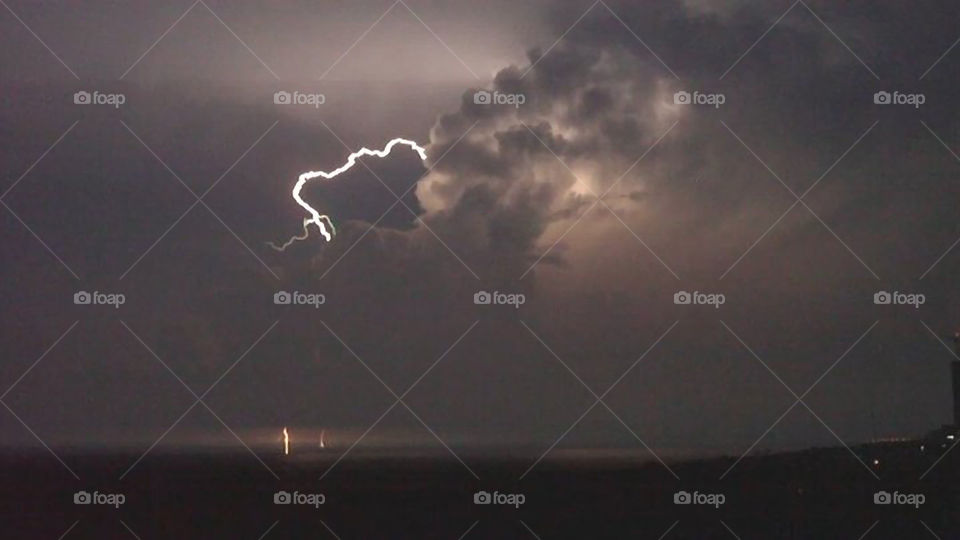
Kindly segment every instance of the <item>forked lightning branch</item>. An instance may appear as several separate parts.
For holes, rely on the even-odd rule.
[[[309,236],[309,227],[314,224],[327,242],[331,241],[336,230],[329,216],[321,214],[301,197],[301,192],[305,184],[312,179],[319,177],[329,180],[351,169],[360,157],[371,156],[382,158],[386,157],[396,145],[406,145],[416,152],[424,162],[427,158],[425,149],[414,141],[402,138],[394,138],[388,142],[382,150],[372,150],[365,147],[349,155],[346,162],[338,168],[331,171],[309,171],[300,175],[292,191],[293,199],[310,214],[303,219],[303,234],[295,235],[281,245],[268,241],[268,245],[275,250],[283,251],[296,241],[306,240]]]

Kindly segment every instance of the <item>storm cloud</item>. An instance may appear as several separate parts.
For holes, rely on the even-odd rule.
[[[459,36],[456,9],[426,19],[479,76],[475,78],[427,32],[379,80],[372,60],[381,46],[422,28],[388,18],[372,52],[361,45],[322,81],[287,74],[322,73],[337,57],[330,49],[298,71],[306,46],[256,23],[245,9],[214,5],[283,80],[277,81],[227,33],[195,67],[179,50],[184,44],[205,43],[204,11],[188,17],[179,42],[159,45],[123,83],[108,82],[129,93],[128,105],[112,113],[72,108],[68,97],[80,87],[52,63],[10,59],[2,137],[9,186],[76,117],[81,123],[3,199],[79,276],[74,281],[12,214],[8,213],[3,318],[10,332],[4,341],[19,360],[3,367],[11,384],[74,319],[82,322],[6,399],[44,438],[153,441],[193,400],[117,320],[119,315],[65,306],[76,289],[123,290],[129,299],[120,317],[198,393],[210,386],[276,320],[280,321],[209,397],[209,402],[233,428],[252,432],[290,423],[362,431],[394,401],[367,367],[399,394],[416,381],[407,403],[454,449],[473,449],[493,441],[542,451],[596,401],[578,378],[599,395],[617,383],[604,400],[651,448],[740,454],[795,402],[772,371],[799,395],[826,374],[804,401],[848,444],[882,435],[918,433],[948,420],[947,352],[942,345],[960,316],[950,278],[957,271],[957,174],[954,91],[956,58],[942,55],[956,38],[948,21],[959,7],[931,1],[908,6],[817,2],[755,6],[742,2],[554,2],[535,5],[536,18],[507,17],[491,36]],[[303,215],[288,193],[301,171],[333,168],[358,146],[377,148],[398,135],[427,145],[426,164],[403,151],[305,191],[305,196],[337,223],[338,236],[329,244],[314,236],[279,254],[265,244],[298,233]],[[608,411],[596,406],[558,446],[638,448],[639,442]],[[798,406],[758,445],[764,449],[838,443],[817,418]],[[275,108],[269,96],[284,87],[323,90],[328,102],[317,110]],[[107,80],[136,58],[113,52],[87,64],[66,54],[67,64]],[[397,407],[379,429],[438,444],[417,420]],[[326,294],[325,306],[297,311],[272,304],[280,289]],[[921,308],[873,305],[879,290],[923,292],[928,300]],[[523,307],[474,305],[473,295],[480,290],[525,294]],[[677,291],[723,293],[721,308],[674,304]],[[874,104],[875,92],[923,93],[922,107]],[[480,90],[525,97],[522,105],[475,103]],[[676,103],[677,92],[725,96],[720,106]],[[269,16],[305,30],[295,2]],[[222,430],[202,414],[193,414],[177,430]],[[9,417],[0,429],[22,445],[33,440]],[[204,202],[175,224],[195,199],[176,176],[199,195],[223,175]],[[499,40],[520,22],[530,27],[523,40]],[[359,33],[369,21],[356,12],[351,18]],[[45,20],[23,15],[43,33]],[[90,410],[70,405],[92,399]]]

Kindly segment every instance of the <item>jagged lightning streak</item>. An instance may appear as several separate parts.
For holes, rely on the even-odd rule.
[[[320,213],[301,198],[301,191],[306,182],[318,176],[329,180],[352,168],[360,157],[373,156],[380,158],[386,157],[396,145],[401,144],[409,147],[416,152],[424,162],[427,158],[425,149],[414,141],[402,138],[394,138],[388,142],[382,150],[374,150],[364,147],[348,156],[347,161],[340,167],[331,171],[309,171],[300,175],[292,191],[292,195],[295,201],[308,212],[309,216],[303,219],[303,235],[295,235],[281,245],[270,242],[266,243],[276,251],[283,251],[294,242],[304,240],[309,237],[309,226],[313,223],[319,230],[321,235],[329,242],[336,230],[328,216]]]

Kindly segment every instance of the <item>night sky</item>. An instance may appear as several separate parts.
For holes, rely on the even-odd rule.
[[[458,453],[590,449],[718,453],[854,444],[882,437],[918,435],[952,420],[949,363],[960,318],[957,289],[960,177],[958,6],[952,2],[744,2],[738,1],[606,2],[314,2],[33,2],[7,1],[0,13],[0,151],[3,173],[0,392],[0,444],[10,447],[69,446],[147,450],[175,422],[158,447],[209,446],[272,445],[284,425],[297,432],[324,429],[343,448],[376,423],[357,449],[414,447]],[[303,197],[334,222],[338,232],[328,244],[313,227],[308,238],[279,253],[267,245],[301,233],[305,213],[289,193],[301,172],[338,168],[355,149],[380,148],[397,136],[426,147],[426,162],[402,145],[384,159],[368,158],[336,179],[309,183]],[[280,290],[326,295],[321,307],[273,304]],[[124,294],[123,306],[74,304],[77,291]],[[523,306],[474,304],[480,290],[525,295]],[[523,105],[474,103],[479,89],[525,96]],[[273,103],[277,91],[325,95],[320,106]],[[679,291],[724,295],[722,306],[675,304]],[[73,103],[77,91],[125,96],[120,106]],[[876,305],[879,291],[923,296],[923,305]],[[721,105],[675,103],[675,92],[724,96]],[[923,104],[874,103],[880,91],[916,101]]]

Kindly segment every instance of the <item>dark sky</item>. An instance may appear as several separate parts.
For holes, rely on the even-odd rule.
[[[0,13],[0,151],[3,167],[2,361],[0,439],[6,445],[149,446],[197,400],[177,377],[250,444],[268,441],[282,425],[329,429],[347,445],[392,405],[415,385],[371,433],[368,444],[440,446],[428,428],[456,450],[493,444],[545,450],[586,412],[556,448],[638,448],[637,436],[655,449],[742,453],[803,396],[756,446],[767,449],[861,442],[875,437],[915,435],[950,421],[951,336],[960,319],[954,277],[960,265],[958,206],[960,171],[955,43],[960,6],[950,2],[729,2],[432,2],[209,2],[156,4],[149,2],[11,2]],[[300,172],[336,168],[359,147],[380,148],[393,137],[413,138],[428,149],[426,165],[404,147],[326,183],[311,183],[303,195],[332,218],[339,232],[329,244],[316,233],[279,254],[265,244],[299,234],[304,213],[289,194]],[[235,442],[222,423],[200,404],[178,423],[163,444]],[[322,308],[273,305],[277,290],[324,293]],[[473,305],[478,289],[525,294],[523,307]],[[525,95],[520,107],[473,104],[478,88]],[[122,307],[73,305],[79,290],[125,294]],[[320,107],[274,105],[276,90],[325,94]],[[79,90],[124,94],[120,108],[72,103]],[[722,307],[674,304],[676,291],[723,293]],[[873,304],[877,291],[922,293],[923,306]],[[721,107],[674,104],[676,91],[725,95]],[[924,95],[922,106],[873,103],[877,91]]]

